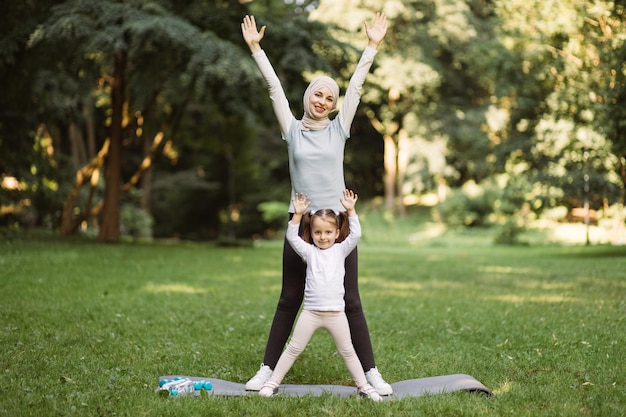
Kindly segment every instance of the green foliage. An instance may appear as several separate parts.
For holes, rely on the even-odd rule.
[[[153,220],[150,214],[134,205],[125,204],[121,206],[120,214],[121,234],[128,237],[142,239],[142,240],[151,239],[153,234],[152,230],[153,224]]]
[[[476,197],[452,196],[451,222],[474,225],[503,224],[526,201],[537,212],[557,206],[578,207],[588,198],[594,208],[624,199],[625,134],[625,10],[622,2],[589,2],[424,0],[407,2],[370,0],[361,3],[325,1],[186,1],[44,0],[6,3],[0,18],[0,166],[3,174],[17,178],[26,188],[19,192],[0,189],[0,203],[21,209],[20,223],[58,225],[59,211],[74,178],[69,168],[78,162],[68,136],[69,126],[78,127],[85,138],[92,134],[96,150],[108,136],[112,55],[124,51],[130,61],[125,75],[128,123],[125,130],[124,181],[134,174],[144,155],[143,140],[163,131],[166,136],[165,156],[153,162],[159,194],[164,182],[177,185],[177,174],[200,169],[213,190],[192,186],[201,196],[194,198],[174,190],[156,207],[155,228],[159,235],[194,230],[194,219],[212,216],[202,227],[202,236],[219,236],[226,224],[245,236],[264,232],[267,225],[256,207],[264,201],[286,201],[289,189],[286,154],[262,79],[238,30],[242,16],[252,12],[267,29],[264,46],[280,77],[296,115],[301,115],[301,98],[309,76],[319,71],[333,75],[344,88],[366,40],[362,22],[371,19],[374,9],[386,12],[391,26],[367,81],[346,153],[346,179],[350,187],[371,198],[383,194],[384,163],[381,136],[369,123],[375,119],[398,140],[399,131],[407,137],[401,148],[408,167],[397,187],[408,195],[433,191],[442,176],[455,189],[474,181],[487,189],[507,174],[507,185]],[[53,152],[45,157],[37,150],[36,135],[44,127],[52,138]],[[202,214],[176,219],[181,225],[171,226],[176,212],[166,212],[189,204],[202,206]],[[237,222],[223,222],[224,214],[235,210],[239,215]],[[0,220],[12,224],[16,217]]]
[[[55,228],[60,225],[60,214],[63,208],[65,194],[68,192],[73,176],[68,160],[62,155],[55,160],[49,152],[51,145],[50,138],[37,134],[30,138],[28,142],[23,144],[24,151],[31,153],[30,165],[23,165],[15,163],[24,159],[16,154],[17,160],[7,166],[7,170],[0,175],[0,206],[5,208],[2,212],[6,211],[6,215],[0,215],[0,225],[14,224],[18,227],[36,227]]]
[[[262,214],[263,220],[268,223],[273,223],[277,221],[284,221],[286,213],[287,213],[288,205],[281,201],[264,201],[258,205],[258,209]]]
[[[494,239],[494,244],[505,245],[521,245],[528,244],[520,240],[521,234],[526,230],[517,220],[513,219],[514,220],[510,220],[499,226],[499,230],[497,234]]]
[[[167,174],[155,177],[152,193],[152,215],[154,219],[154,237],[175,237],[187,239],[202,239],[217,238],[220,228],[219,213],[215,213],[217,206],[211,202],[219,196],[219,185],[204,178],[199,169],[184,171],[179,171],[174,174]]]
[[[500,194],[494,188],[487,188],[469,183],[462,189],[453,190],[446,196],[446,200],[441,205],[441,211],[447,224],[453,227],[463,226],[474,227],[482,227],[490,225],[489,215],[493,213],[495,203]]]
[[[540,208],[541,204],[536,201],[539,197],[531,184],[527,182],[525,177],[512,174],[504,174],[498,177],[491,177],[487,180],[479,184],[468,182],[461,188],[453,189],[447,193],[444,201],[440,204],[439,211],[446,223],[453,227],[463,226],[474,227],[483,227],[495,225],[500,225],[505,235],[517,232],[516,223],[524,206],[530,207]]]
[[[612,202],[622,198],[617,190],[624,189],[624,179],[619,172],[623,156],[609,145],[618,138],[610,132],[615,120],[624,119],[618,115],[626,107],[614,107],[620,100],[606,100],[624,88],[624,83],[617,80],[623,60],[619,52],[626,35],[623,19],[623,6],[610,2],[569,2],[512,1],[497,3],[497,12],[503,20],[497,32],[504,45],[517,56],[522,84],[511,83],[518,91],[510,91],[500,97],[510,110],[509,123],[500,133],[504,140],[495,151],[502,156],[499,160],[522,159],[528,164],[528,175],[538,181],[555,180],[564,190],[564,202],[581,205],[580,190],[584,189],[583,174],[572,177],[569,173],[584,171],[592,178],[596,204],[604,198]],[[559,146],[545,145],[546,136],[559,137]],[[583,147],[590,154],[584,166],[582,161]],[[556,21],[548,17],[556,15],[565,17]],[[546,135],[546,125],[553,130]],[[568,126],[569,132],[564,134],[564,126]],[[511,98],[517,104],[511,107]]]

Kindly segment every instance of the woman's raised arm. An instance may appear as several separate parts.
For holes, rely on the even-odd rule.
[[[367,21],[364,22],[365,30],[369,41],[368,46],[376,50],[378,46],[382,41],[386,34],[388,27],[387,19],[385,14],[379,12],[376,14],[372,28],[368,25]]]
[[[243,20],[241,26],[243,37],[246,43],[249,47],[252,54],[261,50],[260,41],[263,39],[266,27],[267,26],[262,26],[260,30],[257,30],[256,24],[254,16],[246,15]]]

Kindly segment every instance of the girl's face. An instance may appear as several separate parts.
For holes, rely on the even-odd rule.
[[[331,90],[327,87],[323,87],[318,90],[314,91],[309,97],[308,105],[310,114],[317,119],[322,119],[328,117],[329,113],[334,110],[336,105],[336,101],[334,96]]]
[[[337,227],[336,222],[332,222],[324,218],[318,217],[313,217],[311,224],[311,233],[314,245],[321,249],[326,249],[332,246],[335,242],[339,235],[340,231]]]

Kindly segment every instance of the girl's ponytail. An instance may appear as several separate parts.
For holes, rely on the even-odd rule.
[[[338,237],[336,241],[337,243],[341,242],[347,238],[349,234],[349,223],[348,216],[347,212],[343,211],[337,214],[337,225],[340,231]]]
[[[311,211],[308,211],[303,214],[301,221],[300,235],[302,239],[308,243],[312,244],[313,242],[311,234],[311,218],[312,216]]]

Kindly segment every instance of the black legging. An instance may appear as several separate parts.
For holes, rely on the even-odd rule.
[[[263,363],[273,369],[274,369],[290,334],[304,296],[306,265],[301,258],[285,239],[283,251],[283,276],[282,289],[267,342]],[[358,252],[356,247],[347,257],[345,263],[345,276],[344,281],[345,293],[344,297],[345,303],[345,309],[350,329],[353,346],[365,372],[375,367],[374,355],[367,324],[362,308],[358,287]]]

